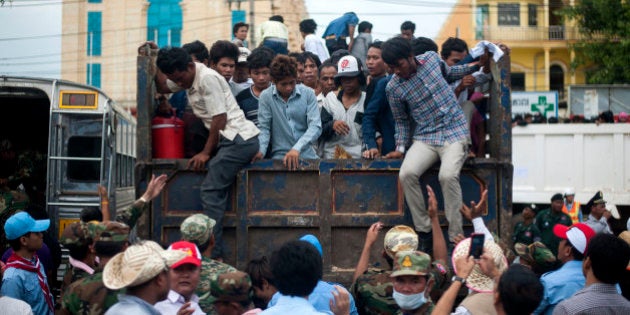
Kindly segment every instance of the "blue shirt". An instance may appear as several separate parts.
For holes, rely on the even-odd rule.
[[[332,314],[329,302],[334,298],[332,292],[335,291],[334,284],[329,283],[319,279],[318,283],[311,293],[308,298],[308,302],[315,307],[316,310],[325,313]],[[283,295],[279,292],[276,292],[268,303],[267,307],[271,307],[277,304],[279,300]],[[353,296],[349,294],[350,309],[349,310],[351,315],[358,315],[358,313]]]
[[[556,305],[562,301],[570,297],[585,286],[585,278],[582,272],[582,261],[573,260],[567,262],[558,270],[546,273],[540,279],[544,289],[544,294],[543,299],[538,307],[534,312],[534,314],[540,314],[551,315]]]
[[[348,12],[336,19],[335,19],[328,24],[328,26],[323,34],[323,39],[330,35],[336,35],[337,38],[342,37],[347,37],[354,34],[349,34],[348,30],[348,26],[353,26],[358,24],[359,20],[358,16],[353,12]]]
[[[118,303],[115,304],[106,311],[105,315],[132,315],[130,314],[139,315],[162,315],[154,306],[143,300],[135,296],[123,294],[118,294]]]
[[[375,133],[380,132],[382,139],[382,144],[381,155],[385,155],[390,152],[395,150],[394,130],[394,121],[391,109],[386,96],[385,89],[392,76],[390,75],[381,79],[377,82],[372,95],[366,105],[362,122],[363,140],[367,149],[377,148]]]
[[[33,310],[33,314],[48,314],[52,315],[53,311],[49,308],[43,291],[39,283],[38,277],[36,273],[14,268],[7,268],[4,273],[1,286],[0,295],[6,296],[21,300],[29,304]],[[43,266],[40,262],[40,272],[46,277]]]
[[[407,79],[394,75],[386,87],[386,92],[395,122],[395,136],[397,149],[402,152],[401,148],[409,142],[409,138],[413,135],[413,140],[420,141],[428,145],[439,146],[467,140],[469,133],[468,124],[453,91],[447,83],[464,77],[465,75],[475,71],[474,67],[465,66],[447,67],[436,52],[430,51],[416,57],[417,64],[416,73]],[[415,127],[411,135],[410,128],[415,122]]]
[[[268,308],[259,314],[271,315],[276,314],[280,315],[291,314],[302,314],[306,315],[315,314],[333,314],[328,307],[328,311],[323,312],[316,309],[308,300],[301,297],[295,297],[282,295],[280,292],[276,292],[272,297],[271,301],[268,304]]]
[[[279,94],[275,85],[261,92],[259,100],[258,121],[260,132],[259,136],[260,146],[259,151],[263,153],[267,152],[267,148],[271,143],[271,159],[282,159],[290,149],[294,149],[300,152],[300,158],[307,159],[319,159],[311,144],[316,142],[321,132],[321,124],[320,113],[315,95],[312,89],[302,85],[296,85],[287,102]]]

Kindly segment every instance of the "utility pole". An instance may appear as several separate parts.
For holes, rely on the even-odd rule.
[[[249,12],[250,18],[250,45],[250,49],[254,49],[255,48],[257,43],[256,44],[257,39],[253,36],[255,36],[255,14],[254,12],[255,4],[254,0],[249,0],[250,8]]]

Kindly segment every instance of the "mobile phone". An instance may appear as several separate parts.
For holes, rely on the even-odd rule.
[[[471,234],[471,239],[469,255],[474,257],[474,259],[479,259],[483,252],[483,250],[485,239],[485,234],[481,233],[475,233]]]

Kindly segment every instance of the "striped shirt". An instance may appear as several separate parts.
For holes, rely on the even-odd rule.
[[[411,136],[417,141],[421,141],[429,145],[440,146],[461,141],[466,141],[469,133],[468,125],[463,112],[457,101],[454,92],[447,83],[461,78],[470,73],[474,72],[474,67],[468,66],[447,67],[436,52],[430,51],[416,57],[417,64],[417,72],[408,79],[404,79],[396,75],[391,79],[387,86],[386,91],[395,122],[395,136],[397,149],[408,144]],[[412,135],[410,135],[410,125],[416,125]]]
[[[630,314],[630,302],[617,292],[615,285],[611,284],[595,283],[577,292],[570,298],[558,304],[554,310],[553,315],[574,314],[591,314],[595,315],[600,314],[608,314],[612,315],[619,314]]]

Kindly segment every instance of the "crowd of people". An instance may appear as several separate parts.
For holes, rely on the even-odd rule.
[[[33,215],[32,208],[16,212],[5,221],[4,232],[11,251],[4,265],[0,301],[0,314],[10,309],[11,314],[476,314],[630,314],[626,283],[630,254],[627,233],[616,237],[609,228],[601,192],[590,201],[588,220],[575,212],[575,201],[552,196],[552,208],[535,213],[531,208],[515,231],[514,248],[501,247],[482,219],[488,192],[469,207],[463,203],[459,176],[466,157],[485,155],[485,85],[491,78],[489,59],[499,60],[510,48],[484,40],[470,50],[462,39],[450,38],[440,46],[428,38],[414,36],[415,23],[404,21],[399,35],[382,42],[372,40],[372,24],[349,12],[330,22],[322,38],[314,36],[317,24],[309,19],[300,22],[304,52],[288,52],[288,31],[281,16],[273,16],[256,29],[261,46],[249,50],[247,23],[234,24],[234,40],[218,40],[208,47],[200,41],[159,49],[154,42],[143,43],[137,51],[142,55],[156,57],[155,87],[158,93],[156,115],[176,114],[186,122],[185,149],[190,170],[208,170],[200,189],[203,212],[187,217],[180,226],[179,240],[164,246],[150,240],[133,241],[128,234],[151,200],[159,195],[166,182],[166,175],[152,177],[143,195],[129,208],[110,219],[106,201],[100,209],[85,208],[80,221],[66,226],[58,243],[68,250],[70,258],[59,298],[51,290],[52,277],[39,252],[53,242],[45,242],[50,219]],[[390,265],[379,269],[370,263],[372,248],[385,226],[378,221],[369,228],[349,287],[323,280],[322,246],[315,235],[308,234],[282,244],[267,257],[252,257],[244,271],[224,263],[223,219],[228,203],[229,190],[239,170],[253,161],[265,158],[281,160],[288,170],[299,169],[301,159],[356,158],[381,158],[402,159],[399,176],[413,224],[390,227],[384,236],[383,255]],[[439,179],[449,228],[445,236],[439,223],[437,198],[431,186],[420,187],[420,176],[439,161]],[[472,221],[476,235],[484,235],[481,245],[464,236],[463,217]]]
[[[551,117],[547,118],[540,113],[539,112],[523,114],[515,114],[512,120],[513,126],[525,126],[529,124],[538,124],[547,123],[551,124],[564,123],[593,123],[597,124],[620,123],[630,123],[630,118],[629,114],[623,111],[616,115],[610,110],[601,112],[598,116],[588,118],[583,115],[576,115],[572,114],[566,118]]]

